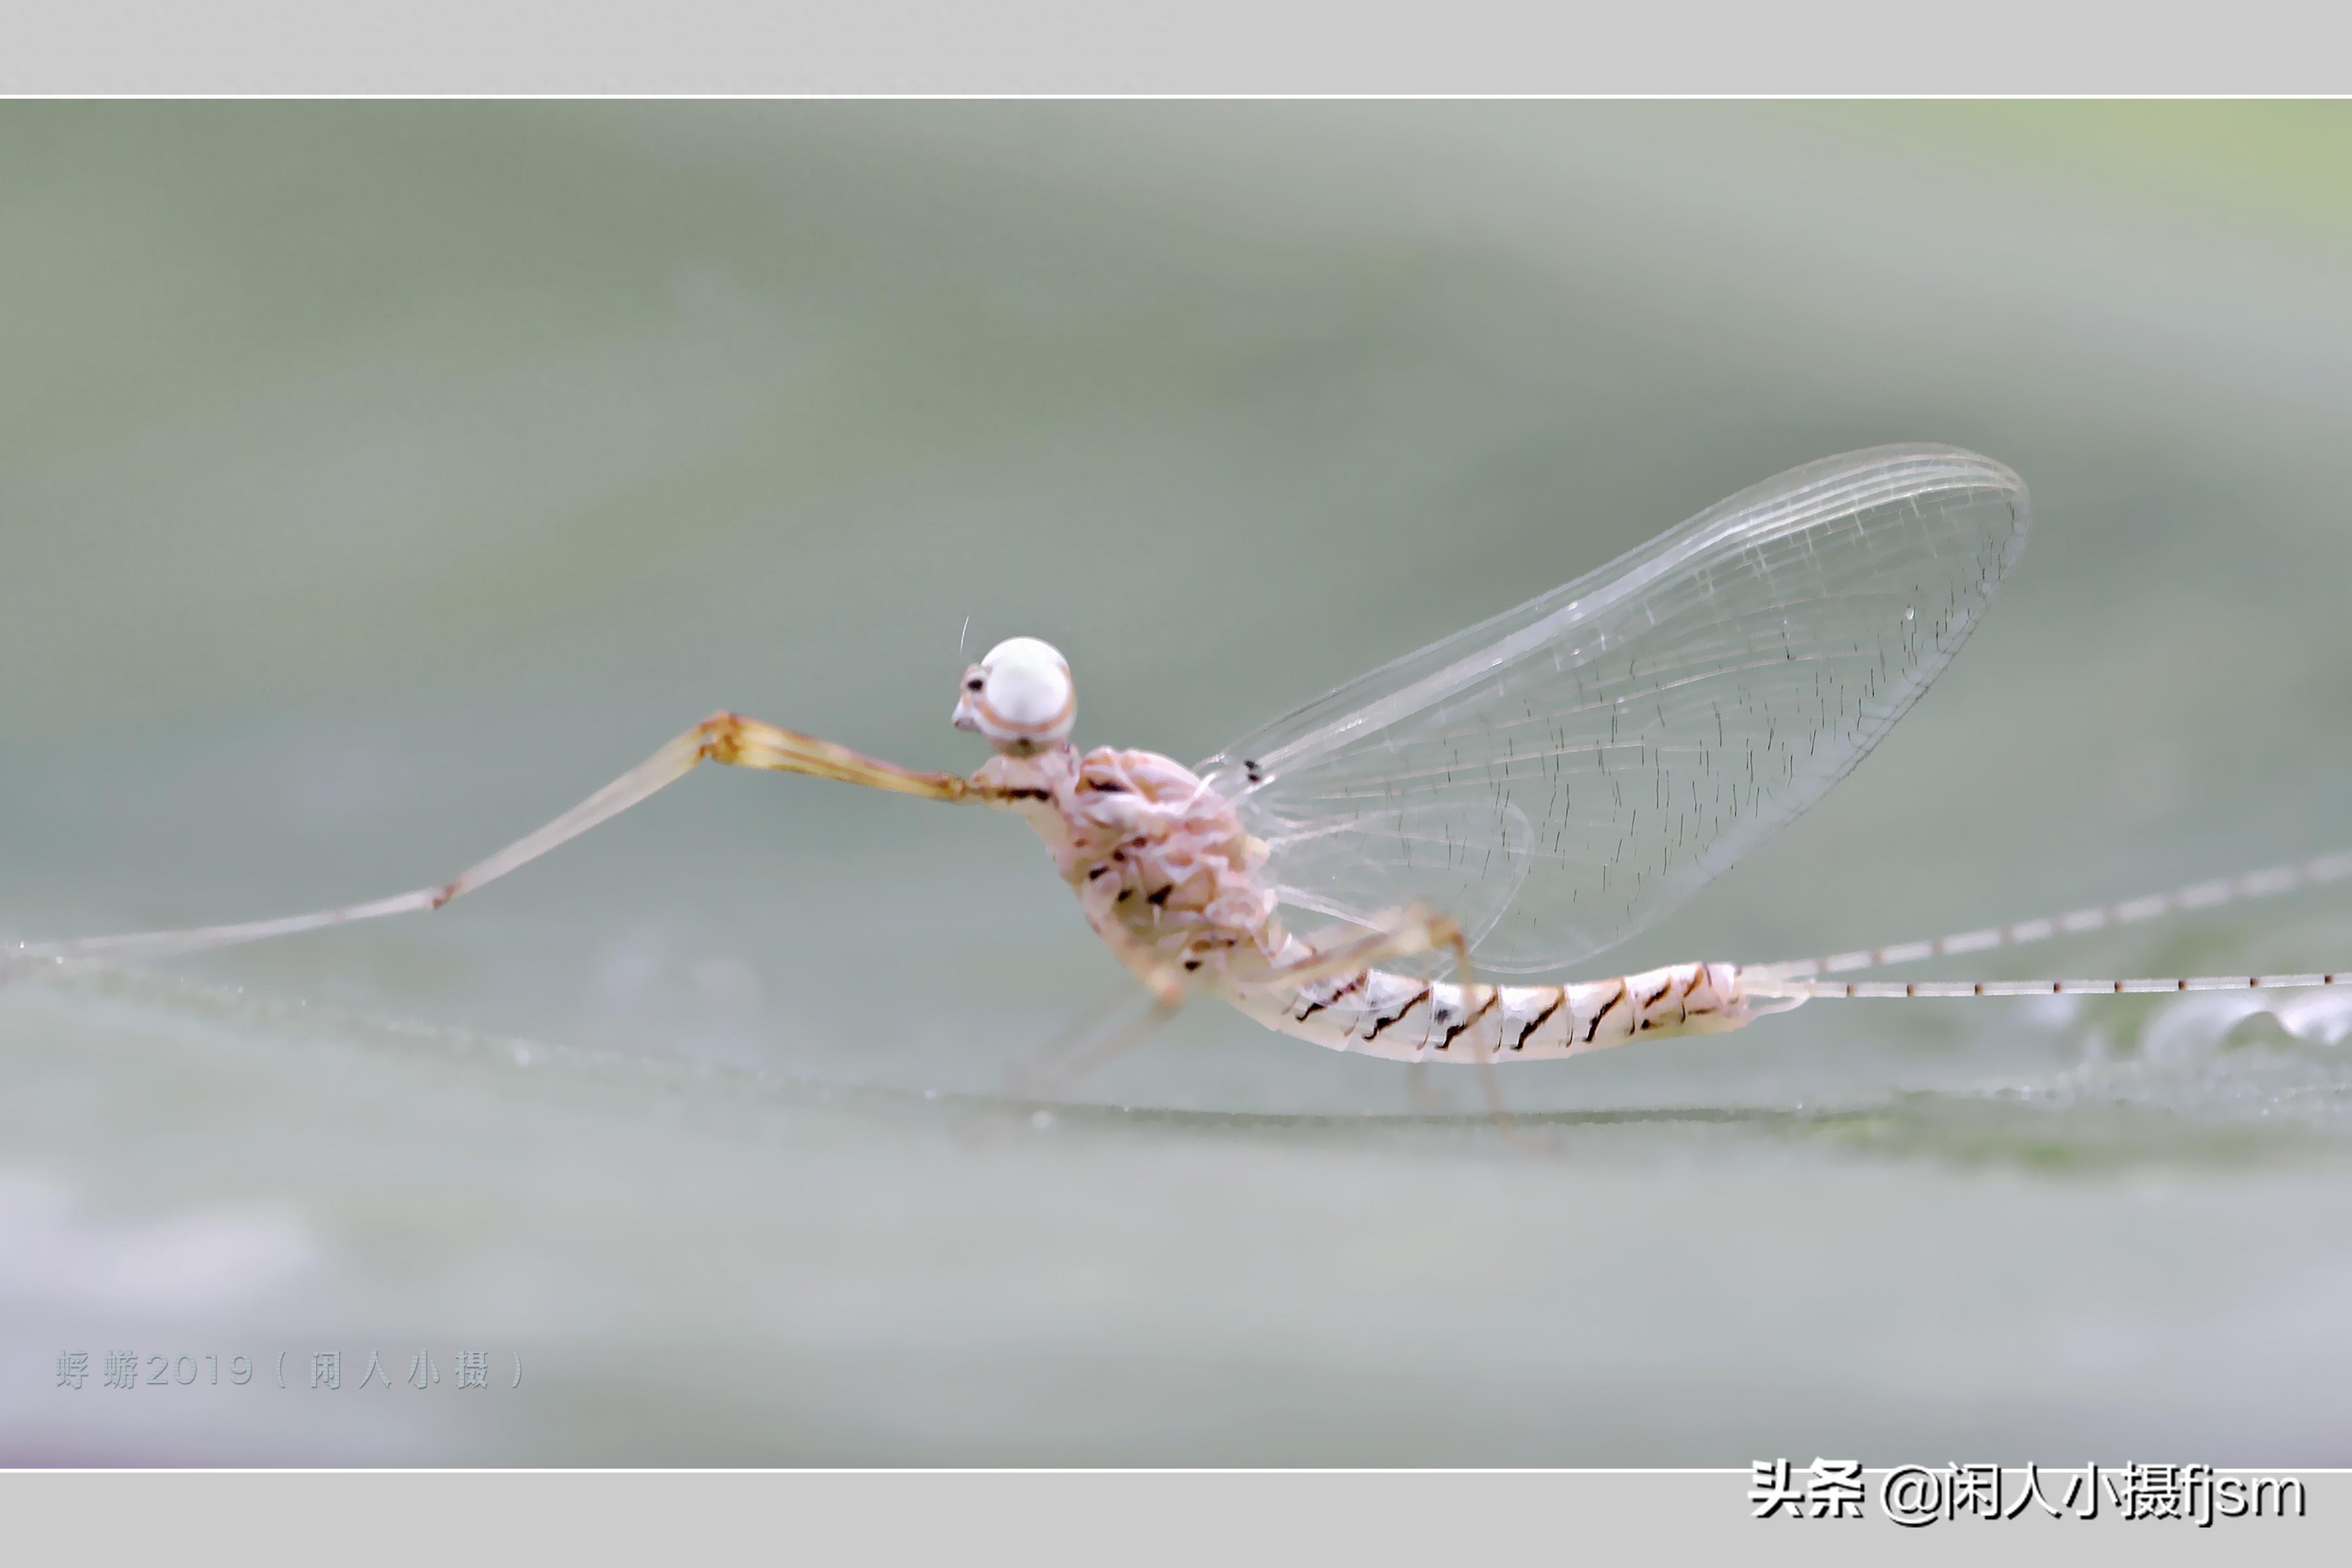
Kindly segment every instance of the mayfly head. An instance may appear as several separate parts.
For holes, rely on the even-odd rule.
[[[1056,649],[1037,638],[1013,637],[997,645],[965,671],[952,721],[958,728],[979,732],[1001,752],[1020,756],[1060,743],[1070,734],[1076,713],[1075,688],[1067,662]]]

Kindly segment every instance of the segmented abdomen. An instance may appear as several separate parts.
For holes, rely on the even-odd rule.
[[[1611,980],[1539,986],[1477,985],[1468,995],[1462,985],[1370,970],[1291,987],[1233,995],[1234,1005],[1272,1028],[1332,1048],[1398,1060],[1475,1061],[1485,1052],[1497,1061],[1551,1059],[1619,1045],[1635,1037],[1717,1032],[1740,1026],[1751,1017],[1736,964],[1684,963]]]

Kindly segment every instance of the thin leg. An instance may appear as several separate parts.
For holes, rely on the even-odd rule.
[[[1464,1005],[1475,1019],[1484,1016],[1495,993],[1477,984],[1466,942],[1455,921],[1424,905],[1408,905],[1383,920],[1380,928],[1291,964],[1271,966],[1238,981],[1253,989],[1292,986],[1358,973],[1388,959],[1410,956],[1442,947],[1453,951]],[[1513,1127],[1494,1077],[1493,1062],[1496,1041],[1475,1025],[1466,1030],[1471,1058],[1479,1070],[1482,1092],[1490,1111],[1507,1134]]]
[[[1121,1005],[1133,994],[1125,988],[1082,1013],[1049,1044],[1027,1054],[1012,1073],[1015,1092],[1025,1098],[1045,1098],[1051,1089],[1070,1082],[1128,1048],[1155,1024],[1173,1015],[1188,998],[1188,988],[1179,964],[1131,931],[1118,917],[1109,881],[1088,881],[1081,890],[1081,907],[1090,925],[1152,997],[1150,1013],[1113,1030]]]
[[[131,960],[167,957],[386,916],[431,910],[493,881],[650,796],[707,760],[730,765],[803,773],[947,802],[982,799],[983,791],[968,780],[953,774],[914,772],[857,753],[835,743],[722,711],[707,720],[551,823],[478,863],[446,884],[322,911],[243,923],[18,945],[12,956],[26,959],[100,958]]]
[[[1177,1008],[1156,1001],[1139,1014],[1121,1005],[1133,1001],[1134,993],[1125,986],[1079,1016],[1049,1044],[1023,1058],[1011,1074],[1014,1094],[1024,1100],[1052,1099],[1140,1043],[1155,1028],[1172,1016]]]
[[[1500,997],[1490,987],[1486,1002],[1481,1002],[1467,944],[1456,924],[1445,921],[1446,944],[1454,950],[1465,1005],[1473,1007],[1473,1022],[1466,1033],[1483,1098],[1505,1137],[1516,1140],[1516,1130],[1502,1098],[1494,1072],[1494,1055],[1499,1044],[1499,1025],[1490,1039],[1488,1031],[1476,1027],[1476,1020],[1484,1017]]]
[[[1184,977],[1176,962],[1133,932],[1118,916],[1112,879],[1088,880],[1080,891],[1081,907],[1091,927],[1148,991],[1163,1012],[1173,1012],[1182,1005],[1187,994]]]
[[[1154,1005],[1148,1012],[1121,1021],[1114,997],[1087,1012],[1047,1046],[1034,1054],[1013,1073],[1016,1088],[1026,1098],[1043,1098],[1054,1089],[1065,1088],[1125,1052],[1181,1007],[1191,993],[1178,964],[1134,934],[1118,919],[1108,900],[1089,899],[1085,903],[1091,924],[1151,994]],[[1385,928],[1361,936],[1329,952],[1287,966],[1266,966],[1235,979],[1253,987],[1306,984],[1313,979],[1347,973],[1383,959],[1408,955],[1438,945],[1454,945],[1466,974],[1468,957],[1454,922],[1419,905],[1402,910]]]
[[[1427,1062],[1416,1060],[1404,1064],[1402,1083],[1407,1101],[1412,1115],[1423,1120],[1435,1120],[1454,1114],[1456,1109],[1447,1094],[1433,1084],[1431,1070]]]
[[[1454,948],[1467,975],[1467,953],[1459,929],[1452,920],[1423,905],[1413,903],[1381,917],[1372,930],[1325,949],[1329,933],[1320,933],[1311,944],[1318,950],[1308,958],[1287,964],[1268,964],[1234,976],[1235,982],[1251,989],[1293,986],[1352,973],[1389,959],[1409,957],[1441,947]],[[1353,928],[1338,928],[1342,934]]]

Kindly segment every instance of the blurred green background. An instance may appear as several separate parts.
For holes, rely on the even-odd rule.
[[[1363,668],[1554,585],[1783,467],[1885,440],[1956,441],[2011,463],[2033,487],[2036,537],[1974,644],[1868,764],[1622,962],[1776,958],[2018,918],[2344,847],[2352,671],[2352,110],[2339,104],[840,103],[785,104],[6,104],[0,112],[0,935],[36,938],[275,914],[440,880],[726,705],[918,766],[970,768],[983,752],[948,727],[962,637],[1047,637],[1080,680],[1080,736],[1194,757]],[[1196,1009],[1042,1118],[1005,1096],[1009,1068],[1119,978],[1019,825],[801,780],[719,773],[691,779],[556,857],[443,913],[131,972],[0,983],[0,1457],[15,1462],[1738,1464],[1758,1458],[2350,1463],[2352,1102],[2337,1009],[2277,1023],[2126,1004],[1811,1007],[1747,1030],[1507,1074],[1523,1138],[1501,1138],[1465,1080],[1321,1052]],[[2005,957],[2003,974],[2333,967],[2352,950],[2341,894],[2248,907]],[[98,1385],[110,1352],[253,1357],[252,1385]],[[446,1379],[428,1390],[352,1386],[370,1349],[399,1377],[425,1348]],[[490,1387],[453,1387],[462,1348],[492,1351]],[[334,1349],[345,1387],[305,1388],[310,1352]],[[58,1352],[81,1350],[90,1384],[57,1387]]]

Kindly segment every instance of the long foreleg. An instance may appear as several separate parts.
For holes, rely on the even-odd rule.
[[[450,881],[373,900],[276,919],[178,930],[19,944],[10,956],[26,960],[107,959],[135,960],[167,957],[393,915],[434,910],[506,875],[653,795],[707,760],[730,765],[802,773],[950,803],[982,799],[983,787],[955,774],[915,772],[858,753],[838,744],[722,711],[667,744],[644,762],[543,826],[473,866]]]

